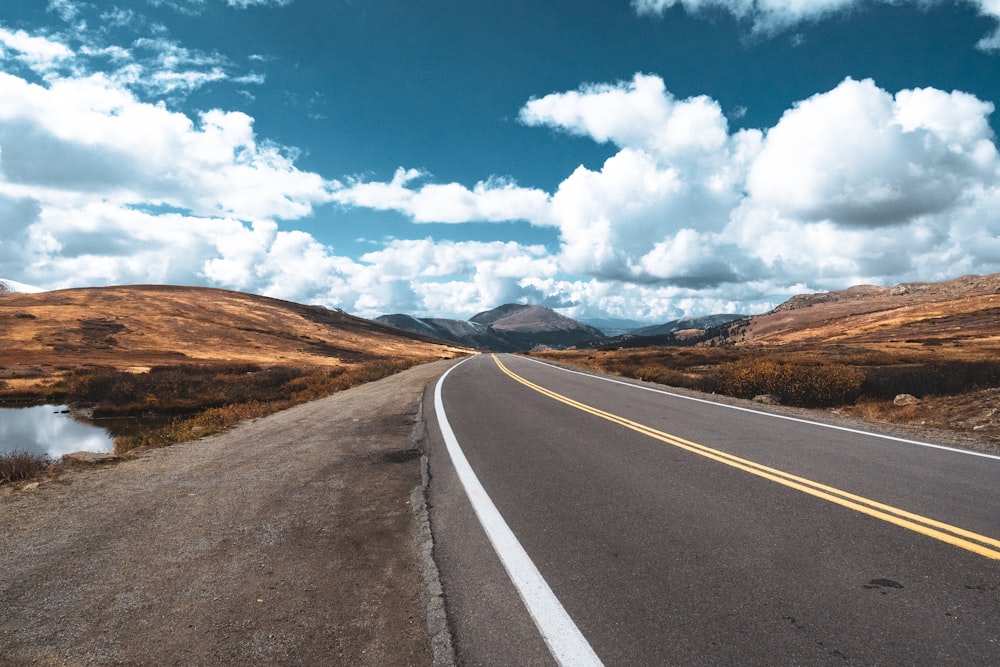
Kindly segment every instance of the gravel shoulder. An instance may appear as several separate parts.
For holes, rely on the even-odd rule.
[[[223,434],[141,454],[135,460],[65,475],[34,488],[0,493],[0,665],[245,665],[446,665],[451,655],[423,507],[421,399],[424,387],[447,368],[447,361],[415,367],[403,373],[239,426]]]

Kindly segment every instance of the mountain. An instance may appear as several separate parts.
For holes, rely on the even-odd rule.
[[[511,351],[515,350],[506,339],[492,330],[488,326],[467,321],[442,318],[418,318],[403,314],[377,316],[374,321],[414,333],[426,335],[440,340],[480,349],[490,349],[498,351]]]
[[[4,331],[4,344],[0,350],[0,379],[26,373],[51,374],[56,369],[66,370],[85,365],[100,365],[121,368],[141,368],[156,365],[186,363],[244,363],[337,366],[381,359],[406,359],[424,361],[461,355],[469,350],[319,306],[309,306],[266,297],[212,288],[165,286],[123,286],[50,291],[33,294],[6,294],[0,297],[0,331]]]
[[[718,314],[705,316],[685,317],[661,324],[636,328],[628,332],[606,337],[602,339],[583,343],[579,346],[595,349],[635,348],[665,346],[691,346],[716,338],[721,331],[727,331],[729,324],[747,319],[745,315]]]
[[[629,333],[635,336],[657,336],[689,330],[707,330],[744,318],[744,315],[722,314],[692,317],[685,317],[662,324],[643,327],[632,330]]]
[[[795,296],[768,313],[747,318],[724,326],[716,342],[741,345],[833,344],[844,345],[901,344],[966,346],[972,344],[1000,343],[1000,274],[970,275],[940,283],[922,282],[905,283],[887,287],[860,285],[843,290]]]
[[[600,330],[562,315],[546,307],[534,305],[506,304],[490,310],[478,313],[467,321],[436,318],[415,318],[411,316],[398,314],[381,316],[374,321],[461,344],[498,351],[520,351],[533,349],[540,346],[564,348],[603,339],[604,335]]]
[[[589,317],[578,320],[601,331],[608,336],[618,336],[649,325],[647,323],[637,320],[620,318],[600,317]]]
[[[0,295],[19,293],[38,293],[44,291],[40,288],[7,279],[0,279]]]
[[[600,330],[560,314],[549,308],[537,305],[506,304],[496,308],[480,313],[470,318],[470,322],[487,325],[498,331],[536,335],[553,334],[564,342],[568,340],[581,341],[603,338],[604,334]]]

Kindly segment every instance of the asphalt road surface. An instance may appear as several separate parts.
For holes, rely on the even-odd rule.
[[[457,659],[463,665],[605,664],[612,665],[1000,665],[1000,464],[998,457],[880,437],[722,405],[570,371],[513,355],[480,355],[455,366],[428,389],[431,524]]]

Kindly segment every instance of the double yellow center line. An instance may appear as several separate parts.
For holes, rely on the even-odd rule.
[[[1000,540],[981,535],[955,526],[897,508],[788,473],[681,438],[571,399],[531,382],[509,370],[494,354],[495,363],[504,373],[521,384],[555,400],[590,414],[620,425],[654,439],[813,496],[992,559],[1000,560]]]

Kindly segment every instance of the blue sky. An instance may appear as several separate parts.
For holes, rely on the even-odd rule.
[[[795,293],[1000,272],[1000,172],[995,105],[1000,98],[1000,7],[995,0],[879,3],[860,0],[705,0],[403,1],[364,0],[137,0],[122,3],[73,0],[6,0],[0,11],[0,277],[48,289],[111,284],[158,283],[210,285],[337,307],[367,317],[394,312],[462,318],[506,302],[543,303],[578,318],[615,317],[651,322],[718,312],[762,313]]]

